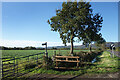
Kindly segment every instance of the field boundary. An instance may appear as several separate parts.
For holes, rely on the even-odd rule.
[[[0,59],[2,62],[2,79],[9,78],[16,78],[20,76],[23,76],[21,75],[26,73],[25,70],[25,65],[28,69],[28,72],[32,71],[29,69],[31,67],[28,67],[32,65],[30,64],[34,64],[34,65],[39,63],[40,62],[42,58],[41,54],[44,54],[44,52],[40,53],[39,53],[31,55],[21,57],[17,58],[15,57],[1,58]],[[22,62],[23,59],[24,62]],[[27,63],[27,67],[26,65]]]

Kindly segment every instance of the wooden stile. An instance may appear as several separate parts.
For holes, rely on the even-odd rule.
[[[60,67],[58,66],[58,62],[68,62],[72,63],[73,62],[77,63],[77,67],[79,67],[79,65],[80,59],[79,61],[79,56],[55,56],[56,67],[54,68],[61,69],[59,68],[64,69],[66,69],[66,67]],[[70,59],[77,59],[75,60],[68,60]],[[61,60],[61,59],[65,59],[66,60]]]

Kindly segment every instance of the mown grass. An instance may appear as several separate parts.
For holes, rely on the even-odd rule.
[[[2,50],[2,55],[3,59],[5,57],[21,57],[30,55],[39,53],[44,52],[46,51],[44,50]],[[60,54],[59,53],[62,55],[66,55],[71,51],[69,50],[48,50],[48,56],[53,56],[54,55],[54,51],[56,51],[56,54]],[[90,51],[88,50],[74,50],[74,52],[85,51]]]
[[[120,66],[118,65],[120,62],[119,58],[120,60],[120,58],[116,57],[116,56],[113,58],[110,57],[110,53],[106,51],[105,51],[101,53],[102,54],[96,57],[97,61],[91,65],[80,66],[79,69],[80,70],[62,70],[62,71],[50,69],[51,70],[47,70],[43,68],[39,68],[33,71],[28,75],[31,76],[29,75],[39,74],[52,74],[67,75],[76,75],[91,74],[95,74],[104,73],[117,72],[119,70]]]

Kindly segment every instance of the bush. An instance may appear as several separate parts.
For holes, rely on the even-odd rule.
[[[50,69],[54,67],[54,64],[51,58],[49,57],[43,56],[43,64],[42,62],[43,66],[42,67],[46,69]]]
[[[82,52],[78,52],[74,53],[75,56],[79,56],[80,57],[80,61],[85,62],[90,62],[97,56],[99,52],[98,51],[94,52],[86,52],[80,51]]]

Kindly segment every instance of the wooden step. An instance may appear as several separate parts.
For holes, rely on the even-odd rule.
[[[79,58],[79,56],[55,56],[55,58]]]
[[[81,61],[77,61],[67,60],[54,60],[57,62],[79,62]]]
[[[55,67],[55,69],[71,69],[78,70],[80,68],[76,68],[68,67]]]

